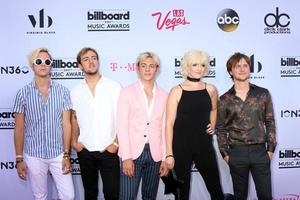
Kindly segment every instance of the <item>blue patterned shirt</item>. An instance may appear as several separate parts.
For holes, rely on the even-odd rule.
[[[34,81],[30,83],[18,91],[17,93],[12,111],[16,113],[24,113],[25,129],[24,138],[24,152],[30,156],[39,158],[48,159],[56,157],[63,152],[63,140],[62,117],[63,112],[71,109],[72,107],[69,90],[65,87],[51,80],[47,98],[43,100],[43,98]]]

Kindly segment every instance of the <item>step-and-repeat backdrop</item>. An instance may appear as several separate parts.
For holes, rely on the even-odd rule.
[[[269,89],[272,94],[276,116],[278,145],[272,161],[273,195],[275,200],[292,199],[300,199],[300,190],[298,184],[300,176],[300,142],[299,120],[300,114],[299,101],[300,95],[298,91],[300,76],[300,11],[300,3],[295,0],[262,1],[214,0],[207,1],[189,0],[129,0],[119,1],[115,0],[63,1],[56,0],[48,1],[29,0],[25,1],[10,0],[2,2],[0,16],[0,141],[0,199],[7,200],[33,199],[30,184],[18,178],[15,167],[15,156],[13,140],[14,116],[10,111],[17,90],[32,80],[33,74],[25,58],[31,50],[43,46],[50,50],[54,58],[52,78],[70,88],[84,77],[75,60],[77,52],[83,47],[89,46],[99,50],[102,74],[120,82],[124,86],[136,80],[135,59],[140,52],[152,51],[158,54],[161,60],[161,71],[157,81],[167,92],[173,86],[181,82],[180,63],[182,55],[190,49],[198,49],[206,51],[210,54],[210,69],[205,81],[215,84],[221,95],[231,87],[232,82],[227,73],[225,65],[229,56],[235,52],[240,51],[250,56],[252,62],[251,69],[251,82]],[[210,199],[201,177],[192,167],[192,178],[191,199],[200,200]],[[83,199],[83,191],[78,160],[75,152],[72,152],[73,176],[77,199]],[[223,190],[227,193],[232,193],[232,183],[227,166],[218,154]],[[49,199],[57,199],[57,193],[49,174]],[[171,195],[163,195],[164,186],[161,182],[157,199],[174,199]],[[248,199],[256,199],[252,178]],[[102,193],[98,199],[103,199]]]

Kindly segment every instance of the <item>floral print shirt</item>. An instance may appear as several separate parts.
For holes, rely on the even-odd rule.
[[[223,157],[228,156],[228,151],[231,145],[235,145],[266,144],[267,151],[274,152],[276,145],[276,131],[273,108],[271,97],[269,91],[266,89],[250,83],[250,88],[245,101],[235,95],[236,93],[233,87],[220,97],[218,104],[218,114],[216,128],[216,132],[220,151]]]

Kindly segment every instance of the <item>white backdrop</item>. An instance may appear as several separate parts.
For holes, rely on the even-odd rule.
[[[210,75],[204,80],[216,85],[220,95],[228,90],[232,84],[225,67],[228,57],[235,52],[239,51],[251,56],[253,64],[251,68],[251,82],[269,89],[272,94],[277,124],[277,133],[278,145],[272,162],[273,196],[276,200],[300,198],[300,190],[297,183],[300,177],[300,149],[299,120],[300,114],[299,101],[300,95],[297,91],[300,77],[300,50],[299,46],[300,18],[300,3],[295,0],[265,0],[229,1],[215,0],[205,1],[189,0],[184,1],[178,0],[128,0],[120,1],[112,0],[66,1],[51,0],[42,1],[32,0],[23,1],[11,0],[2,2],[0,16],[0,128],[0,199],[18,200],[23,199],[32,199],[32,194],[28,183],[20,180],[17,176],[15,168],[15,155],[13,141],[14,119],[11,112],[12,104],[17,90],[32,80],[33,75],[25,58],[31,50],[40,47],[47,47],[54,57],[53,78],[70,88],[82,77],[75,59],[77,53],[82,47],[89,46],[99,50],[101,65],[101,72],[106,76],[118,81],[124,86],[136,80],[134,61],[139,53],[145,51],[153,51],[159,55],[162,64],[158,82],[168,92],[172,86],[181,82],[179,65],[182,54],[191,49],[200,49],[208,52],[211,57]],[[198,173],[193,173],[191,199],[210,199]],[[73,175],[77,199],[83,199],[82,186],[76,153],[73,153]],[[233,193],[227,165],[219,158],[223,189],[227,193]],[[56,191],[49,177],[50,199],[56,199]],[[163,195],[163,185],[161,184],[157,199],[172,199],[171,195]],[[256,200],[255,189],[251,184],[249,199]]]

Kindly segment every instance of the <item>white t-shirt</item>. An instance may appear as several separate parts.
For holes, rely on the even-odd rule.
[[[103,151],[111,144],[112,144],[116,136],[116,130],[115,126],[116,116],[117,102],[121,87],[119,83],[102,76],[98,82],[95,89],[95,96],[93,96],[85,80],[76,86],[71,90],[71,98],[73,105],[73,109],[76,111],[77,119],[80,131],[79,133],[78,142],[83,144],[89,151]]]

